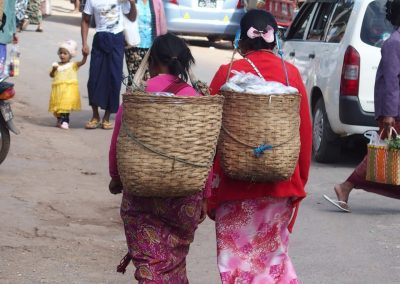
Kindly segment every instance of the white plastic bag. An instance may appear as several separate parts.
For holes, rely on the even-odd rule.
[[[125,40],[128,46],[138,46],[140,43],[140,38],[138,25],[137,20],[133,22],[129,20],[125,15],[123,18]]]
[[[381,138],[377,131],[371,130],[369,130],[365,132],[364,135],[368,140],[369,138],[369,142],[368,144],[376,146],[387,146],[387,143],[383,140]]]

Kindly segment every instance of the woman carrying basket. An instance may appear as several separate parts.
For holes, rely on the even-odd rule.
[[[184,197],[172,198],[140,197],[123,190],[123,195],[121,207],[121,216],[124,223],[125,233],[129,251],[118,268],[118,272],[124,272],[131,259],[136,267],[135,278],[141,283],[188,283],[186,272],[186,258],[198,224],[204,220],[206,216],[203,203],[203,192]],[[156,38],[150,50],[149,67],[151,78],[147,81],[146,92],[164,92],[173,93],[178,96],[195,96],[200,95],[187,83],[189,67],[194,61],[192,54],[184,41],[173,34],[168,33]],[[122,185],[118,171],[116,153],[117,138],[120,130],[123,110],[121,106],[115,118],[115,126],[109,153],[109,165],[111,180],[109,187],[111,192],[115,194],[122,191]]]
[[[273,53],[276,43],[277,22],[269,12],[259,10],[251,10],[244,15],[240,24],[241,31],[239,45],[240,53],[245,59],[233,61],[232,70],[252,73],[257,75],[257,68],[265,80],[286,83],[287,78],[290,85],[297,88],[301,95],[300,112],[300,138],[301,144],[299,157],[293,174],[288,180],[279,182],[262,182],[258,183],[235,180],[230,178],[223,172],[218,154],[214,163],[212,185],[212,195],[208,200],[208,214],[216,223],[218,263],[222,283],[298,283],[296,274],[288,254],[288,233],[292,230],[300,202],[306,195],[304,188],[308,178],[311,158],[311,125],[308,101],[305,88],[297,68],[285,61],[288,79],[285,75],[285,69],[280,58]],[[210,86],[212,94],[216,94],[227,80],[230,64],[221,66],[215,75]]]

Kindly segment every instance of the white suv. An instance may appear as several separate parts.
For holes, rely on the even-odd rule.
[[[389,37],[394,28],[385,18],[385,6],[386,0],[314,0],[305,2],[285,35],[283,47],[285,59],[297,66],[301,73],[308,92],[313,120],[313,151],[315,160],[319,162],[333,162],[338,156],[341,145],[340,137],[355,134],[363,134],[366,130],[375,129],[377,124],[374,118],[374,87],[376,71],[381,57],[380,48],[384,40]]]

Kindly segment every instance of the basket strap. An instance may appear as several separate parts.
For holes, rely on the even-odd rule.
[[[175,161],[176,161],[196,167],[203,168],[207,168],[211,167],[212,161],[207,164],[200,164],[196,163],[177,157],[168,155],[152,147],[141,142],[138,138],[134,136],[132,132],[130,132],[125,123],[123,119],[122,120],[121,125],[123,129],[130,139],[136,143],[140,145],[151,152],[172,160],[173,160],[173,164],[172,168],[174,169]]]
[[[187,83],[179,79],[179,81],[175,81],[166,87],[163,91],[163,92],[167,92],[175,94],[179,93],[181,90],[189,86]]]
[[[234,59],[234,57],[237,51],[237,48],[235,48],[232,55],[230,64],[229,65],[227,76],[225,84],[227,81],[228,83],[229,77],[230,79],[230,74],[231,72]]]
[[[253,67],[253,68],[256,72],[259,77],[265,80],[264,76],[263,76],[259,70],[251,60],[246,57],[243,58]]]
[[[222,125],[222,130],[232,139],[236,142],[245,146],[249,148],[253,149],[253,152],[256,157],[260,157],[266,150],[271,150],[274,148],[280,147],[290,141],[291,140],[288,140],[279,144],[275,145],[268,144],[264,143],[259,145],[252,145],[244,142],[235,136],[229,131],[227,130],[225,126]]]
[[[150,48],[146,53],[139,66],[133,78],[133,86],[137,88],[141,89],[142,84],[142,80],[146,71],[146,70],[148,67],[148,61],[150,53]]]
[[[139,66],[133,78],[133,86],[139,89],[143,89],[142,86],[142,80],[146,71],[148,67],[148,60],[150,55],[151,47],[146,53]],[[203,82],[199,80],[197,80],[191,68],[189,68],[188,73],[190,81],[194,89],[200,93],[206,96],[210,96],[210,91],[208,85]]]

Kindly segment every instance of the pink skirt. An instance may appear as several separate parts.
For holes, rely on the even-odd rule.
[[[288,254],[288,248],[289,232],[287,228],[292,215],[293,208],[291,203],[290,198],[274,198],[266,197],[266,198],[238,201],[227,202],[219,206],[216,211],[216,225],[218,265],[222,283],[227,284],[270,284],[274,283],[289,284],[294,284],[298,283],[297,277],[293,266]]]

